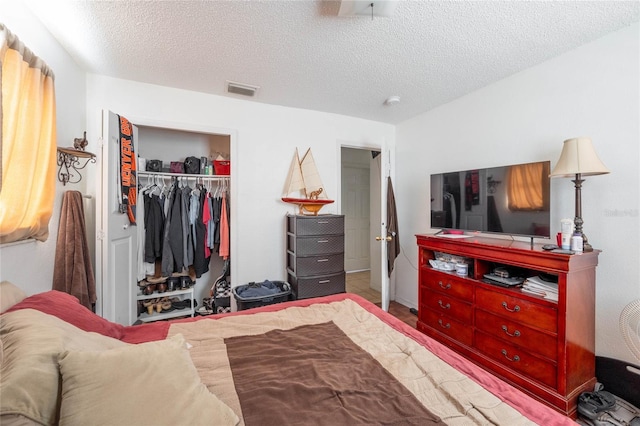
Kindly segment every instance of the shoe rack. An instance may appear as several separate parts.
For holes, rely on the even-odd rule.
[[[170,298],[177,297],[183,300],[186,295],[190,301],[190,307],[182,309],[175,309],[168,311],[157,312],[155,308],[151,314],[144,312],[138,316],[138,320],[142,322],[150,322],[169,319],[178,317],[189,316],[193,317],[195,312],[194,299],[194,286],[188,287],[190,288],[160,293],[153,293],[149,295],[139,294],[135,297],[137,301],[146,301],[152,299],[158,299],[166,297]]]

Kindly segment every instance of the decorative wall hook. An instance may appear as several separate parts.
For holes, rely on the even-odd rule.
[[[85,130],[83,138],[74,138],[74,148],[69,147],[67,148],[58,147],[57,150],[58,154],[57,163],[59,167],[58,174],[58,180],[64,184],[69,183],[77,183],[81,181],[82,177],[79,171],[80,170],[85,168],[89,162],[96,163],[96,156],[92,153],[84,150],[88,143],[86,136],[86,132]]]

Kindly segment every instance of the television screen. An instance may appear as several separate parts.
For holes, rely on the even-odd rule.
[[[550,161],[530,163],[436,174],[430,176],[431,194],[431,227],[447,230],[462,230],[550,238]]]

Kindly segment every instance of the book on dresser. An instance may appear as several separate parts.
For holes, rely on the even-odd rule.
[[[344,249],[344,215],[327,214],[314,216],[296,215],[286,215],[287,261],[286,265],[288,281],[291,285],[294,296],[299,299],[323,296],[345,292]]]
[[[544,251],[540,245],[510,240],[480,237],[453,240],[432,235],[417,235],[419,264],[418,281],[419,295],[418,330],[441,342],[509,383],[564,414],[575,418],[577,414],[577,399],[580,393],[593,390],[595,382],[595,271],[600,251],[570,255]],[[468,265],[468,275],[462,276],[433,268],[429,261],[443,254],[465,261]],[[526,277],[523,286],[504,286],[486,279],[496,269],[516,269],[519,276]]]

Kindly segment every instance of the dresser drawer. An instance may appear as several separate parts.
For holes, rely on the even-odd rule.
[[[492,337],[480,331],[476,331],[475,341],[477,349],[486,355],[511,369],[516,370],[540,382],[553,388],[556,388],[556,378],[557,370],[555,364],[536,357],[528,351],[506,343],[503,341]]]
[[[424,324],[440,332],[465,345],[470,346],[472,345],[473,335],[472,327],[468,324],[460,322],[453,318],[427,308],[421,307],[419,313],[420,319]]]
[[[324,275],[339,272],[344,270],[344,253],[330,255],[326,255],[306,257],[299,257],[290,252],[287,254],[287,266],[296,276],[307,276]]]
[[[298,299],[303,299],[307,298],[325,296],[338,293],[345,293],[345,273],[343,271],[335,274],[310,277],[298,277],[288,272],[288,281],[291,285],[294,293]]]
[[[473,285],[464,279],[451,274],[440,272],[427,268],[421,272],[422,286],[438,292],[467,301],[472,302],[473,298]]]
[[[537,304],[530,301],[501,293],[478,287],[476,290],[476,308],[484,310],[493,313],[518,323],[529,325],[535,328],[549,331],[553,333],[557,333],[557,310],[550,307]]]
[[[514,322],[502,317],[491,314],[481,310],[477,310],[476,313],[475,323],[476,329],[483,331],[491,336],[496,337],[508,343],[538,354],[556,362],[557,358],[557,336],[554,334],[547,334],[537,330],[528,327],[520,323]]]
[[[299,237],[293,234],[288,234],[288,249],[293,252],[298,256],[304,256],[324,254],[344,253],[344,235],[312,236]]]
[[[287,232],[295,234],[299,236],[314,235],[321,235],[344,234],[344,215],[325,215],[311,216],[289,215],[287,217]]]
[[[473,313],[473,309],[471,304],[435,291],[424,288],[421,291],[421,299],[420,301],[421,307],[427,307],[434,311],[451,317],[470,326],[472,323]]]

